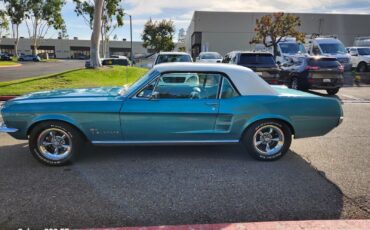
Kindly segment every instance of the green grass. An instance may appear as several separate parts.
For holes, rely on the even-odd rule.
[[[17,62],[11,61],[0,61],[0,66],[13,66],[19,64]]]
[[[67,88],[82,88],[89,87],[112,86],[121,86],[126,84],[130,84],[145,74],[148,70],[143,68],[131,67],[121,67],[116,66],[112,67],[107,67],[99,69],[83,69],[70,71],[63,73],[39,77],[28,78],[6,82],[0,82],[0,96],[9,95],[20,95],[33,92]]]

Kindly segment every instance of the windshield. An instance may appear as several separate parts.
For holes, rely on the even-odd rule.
[[[348,53],[343,45],[344,44],[338,43],[325,43],[323,44],[319,44],[320,47],[323,52],[323,53],[334,54],[341,54]]]
[[[168,55],[159,55],[158,59],[157,60],[156,64],[164,63],[175,62],[192,62],[191,57],[188,55],[178,55],[170,54]]]
[[[253,54],[241,54],[240,57],[239,64],[242,65],[275,65],[275,62],[272,55],[270,54],[255,54],[251,53]]]
[[[155,70],[151,70],[153,71],[150,71],[146,74],[137,80],[132,84],[128,86],[129,85],[124,85],[120,93],[121,96],[125,96],[132,92],[134,90],[139,87],[145,82],[155,76],[159,75],[159,72]]]
[[[358,51],[359,55],[370,55],[370,48],[358,48]]]
[[[217,53],[207,53],[203,54],[200,54],[200,59],[222,59],[221,55]]]
[[[283,53],[287,54],[291,54],[306,53],[306,51],[303,45],[302,44],[294,43],[279,43],[280,48],[282,52]]]

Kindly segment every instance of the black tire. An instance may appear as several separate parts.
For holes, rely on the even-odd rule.
[[[366,72],[367,70],[367,64],[363,62],[359,63],[359,64],[357,68],[357,71],[360,72]]]
[[[326,90],[329,96],[330,95],[334,95],[338,93],[339,92],[339,88],[334,88],[336,89],[328,89]]]
[[[248,127],[243,136],[241,142],[245,147],[248,153],[254,158],[258,160],[267,161],[277,160],[286,154],[290,147],[292,138],[292,132],[289,126],[285,123],[281,121],[275,120],[262,120],[254,123]],[[255,145],[255,138],[258,138],[258,132],[265,129],[269,129],[270,127],[274,127],[280,130],[283,137],[283,141],[280,148],[275,148],[276,152],[272,154],[265,154],[261,153],[261,149]],[[275,138],[273,132],[271,137],[276,139],[277,135],[276,134]],[[279,143],[277,142],[275,147],[277,147]],[[264,144],[260,144],[262,149]]]
[[[51,166],[60,166],[65,165],[71,163],[81,148],[84,142],[84,139],[81,133],[72,126],[66,123],[57,121],[45,121],[35,126],[30,132],[29,141],[29,145],[30,151],[35,158],[42,163]],[[60,159],[52,159],[46,156],[42,152],[41,148],[44,148],[44,152],[48,147],[39,147],[39,137],[40,141],[45,132],[47,133],[49,129],[50,130],[57,132],[54,135],[58,137],[58,132],[62,133],[67,135],[69,141],[65,143],[71,146],[69,153],[64,157]],[[45,144],[44,140],[41,141]],[[58,157],[59,152],[55,157],[56,156]],[[46,139],[46,133],[45,136]]]
[[[300,83],[297,77],[292,77],[290,84],[290,88],[297,90],[300,90],[301,86],[300,88]]]

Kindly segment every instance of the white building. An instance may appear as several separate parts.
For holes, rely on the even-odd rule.
[[[272,13],[252,12],[217,12],[195,11],[186,33],[186,38],[185,43],[186,47],[186,51],[192,54],[193,58],[197,56],[202,51],[216,51],[223,55],[234,50],[250,50],[255,47],[249,43],[254,35],[254,31],[256,19],[260,18],[264,15]],[[300,17],[301,23],[300,31],[309,34],[335,35],[339,39],[347,46],[352,46],[354,41],[355,37],[370,36],[370,15],[340,14],[292,13]]]
[[[71,40],[67,39],[41,39],[39,43],[38,53],[48,53],[50,57],[53,57],[63,59],[84,59],[90,57],[90,40],[81,40],[75,39]],[[107,56],[114,55],[124,55],[130,57],[131,45],[129,41],[109,41],[107,52]],[[0,45],[0,52],[3,53],[15,54],[14,45],[14,39],[10,38],[1,38]],[[22,38],[19,41],[18,49],[18,53],[28,54],[32,54],[32,39]],[[152,51],[143,47],[143,42],[139,41],[133,41],[133,50],[134,56],[137,55],[152,53]]]

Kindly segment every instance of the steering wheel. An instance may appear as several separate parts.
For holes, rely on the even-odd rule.
[[[192,93],[191,91],[190,98],[193,99],[200,99],[200,97],[201,89],[198,87],[194,87]]]

